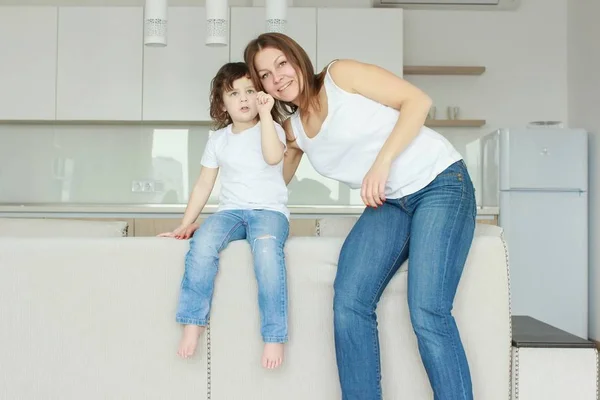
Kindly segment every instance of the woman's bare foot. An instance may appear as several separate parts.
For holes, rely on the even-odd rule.
[[[205,326],[189,325],[184,325],[183,332],[179,347],[177,354],[183,358],[188,358],[192,356],[195,352],[197,345],[199,337],[205,330]]]
[[[279,367],[283,363],[284,349],[284,344],[280,343],[266,343],[264,347],[262,358],[262,367],[269,369],[274,369]]]

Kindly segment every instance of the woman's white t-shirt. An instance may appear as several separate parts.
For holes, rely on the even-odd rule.
[[[326,177],[345,183],[354,190],[360,188],[363,180],[399,119],[399,111],[358,94],[347,92],[336,85],[328,70],[324,80],[324,86],[327,94],[328,114],[318,134],[310,139],[304,131],[299,111],[291,116],[291,125],[299,147],[306,154],[315,170]],[[385,189],[385,196],[391,199],[404,197],[425,187],[450,165],[462,158],[448,140],[435,131],[424,126],[415,138],[393,162]]]

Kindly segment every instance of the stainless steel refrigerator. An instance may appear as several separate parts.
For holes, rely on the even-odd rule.
[[[583,338],[588,338],[588,136],[586,131],[581,129],[523,128],[519,129],[501,129],[481,139],[483,206],[496,198],[499,209],[499,225],[503,228],[508,249],[511,285],[512,315],[528,315]]]

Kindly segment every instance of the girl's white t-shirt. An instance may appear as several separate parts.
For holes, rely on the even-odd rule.
[[[274,166],[266,163],[263,157],[261,145],[261,127],[260,122],[253,127],[239,133],[233,133],[230,125],[211,133],[200,163],[206,168],[220,168],[220,180],[221,188],[219,196],[219,210],[246,209],[263,209],[281,212],[289,219],[289,211],[287,207],[288,191],[283,178],[283,161]],[[275,123],[276,132],[281,142],[285,145],[285,132],[279,124]]]

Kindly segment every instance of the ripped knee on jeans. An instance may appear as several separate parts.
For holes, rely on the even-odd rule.
[[[267,252],[269,247],[272,247],[265,243],[265,241],[270,240],[274,240],[277,238],[273,235],[267,234],[259,236],[253,240],[252,249],[253,253],[256,249],[256,246],[260,244],[265,244],[260,247],[261,252]]]

